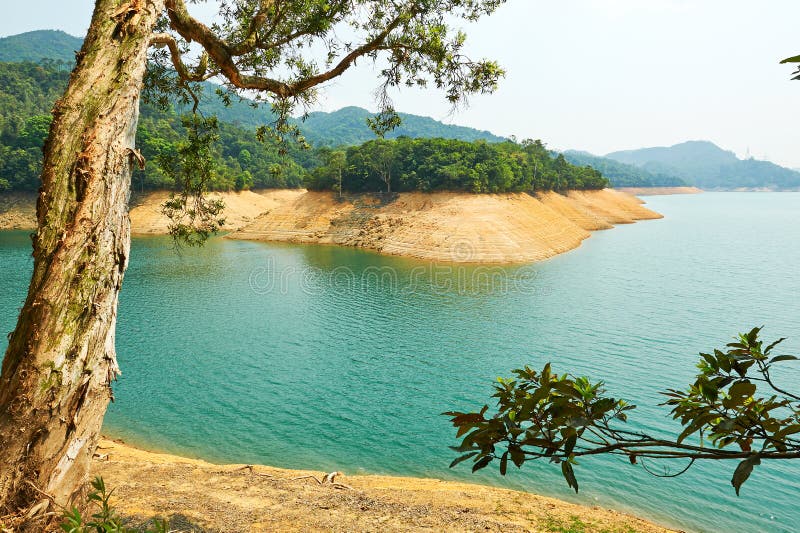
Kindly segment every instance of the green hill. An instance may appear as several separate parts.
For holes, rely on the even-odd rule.
[[[7,37],[0,38],[0,61],[7,62],[20,62],[25,61],[38,62],[44,59],[48,59],[72,63],[75,59],[75,52],[81,48],[83,42],[81,38],[75,37],[59,30],[37,30]]]
[[[356,145],[374,139],[375,135],[366,124],[366,119],[374,115],[369,111],[359,107],[346,107],[330,113],[318,112],[310,113],[306,120],[298,123],[307,139],[313,144],[319,146]],[[501,142],[507,140],[489,132],[462,126],[445,124],[432,118],[404,113],[399,113],[403,124],[385,136],[390,139],[400,137],[423,138],[441,138],[467,141],[484,140],[491,142]]]
[[[512,142],[494,143],[437,138],[413,139],[407,136],[394,140],[372,140],[357,146],[349,146],[345,152],[335,152],[326,147],[302,151],[296,143],[288,143],[286,157],[281,153],[280,146],[269,140],[259,143],[254,131],[228,122],[220,122],[218,128],[219,140],[211,146],[211,175],[208,187],[219,190],[308,186],[326,190],[341,186],[345,191],[372,192],[383,190],[404,191],[463,190],[473,192],[497,192],[604,188],[608,183],[596,169],[570,165],[563,156],[551,154],[541,142],[517,144]],[[48,133],[53,102],[63,92],[69,77],[68,63],[51,61],[42,63],[20,62],[0,62],[0,190],[37,190],[41,171],[42,146]],[[141,106],[136,143],[146,161],[144,170],[135,170],[132,185],[137,189],[175,189],[181,186],[181,154],[186,144],[188,123],[173,109],[162,110],[146,104]]]
[[[652,173],[659,173],[677,176],[690,184],[706,189],[728,190],[738,188],[766,188],[780,190],[800,188],[800,172],[788,169],[770,162],[752,159],[740,160],[733,152],[724,150],[709,141],[691,141],[668,147],[658,147],[609,153],[606,157],[620,162],[638,167]]]
[[[673,187],[686,186],[686,182],[680,178],[666,173],[652,172],[634,165],[580,151],[569,150],[563,154],[570,163],[581,166],[590,166],[601,172],[610,182],[613,187]]]
[[[321,146],[357,145],[375,138],[374,133],[367,126],[365,119],[374,115],[367,110],[357,107],[347,107],[330,113],[322,112],[310,113],[306,120],[294,119],[306,137],[313,145]],[[82,40],[60,31],[38,30],[0,39],[0,61],[10,62],[37,61],[49,59],[70,63],[74,62],[74,52],[80,48]],[[254,107],[252,101],[233,97],[230,106],[225,106],[215,94],[219,86],[206,81],[203,85],[203,97],[199,109],[205,115],[216,115],[220,121],[232,124],[248,130],[270,123],[273,119],[272,113],[264,106]],[[485,140],[492,142],[501,142],[506,140],[489,132],[461,126],[446,124],[429,117],[400,113],[404,123],[385,137],[392,138],[403,136],[415,138],[442,138],[468,141]]]
[[[36,190],[39,186],[43,142],[48,133],[54,101],[63,93],[69,78],[68,64],[52,61],[43,63],[19,62],[0,62],[0,190]],[[222,121],[219,125],[220,142],[215,145],[213,154],[216,170],[211,186],[217,189],[234,189],[250,187],[301,187],[306,168],[317,164],[314,151],[302,151],[294,144],[289,144],[289,157],[282,156],[274,143],[257,141],[254,132]],[[135,171],[134,182],[136,188],[175,188],[174,177],[165,174],[162,163],[177,160],[179,146],[186,137],[186,129],[176,111],[162,111],[148,105],[142,105],[137,135],[137,145],[147,161],[145,171]]]

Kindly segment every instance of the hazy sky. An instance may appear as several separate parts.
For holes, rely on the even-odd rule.
[[[747,153],[800,169],[800,82],[789,82],[791,67],[777,64],[780,59],[800,53],[800,1],[791,0],[510,0],[493,16],[467,28],[472,55],[496,58],[509,72],[496,94],[472,98],[470,107],[451,116],[443,96],[435,91],[405,90],[393,96],[397,109],[521,138],[541,138],[552,147],[581,149],[601,154],[615,150],[678,143],[686,140],[708,139],[743,156]],[[7,5],[0,20],[0,36],[36,29],[60,29],[83,36],[89,23],[92,0],[28,0]],[[369,64],[364,64],[327,87],[319,109],[330,110],[350,104],[373,108],[372,93],[377,84]]]

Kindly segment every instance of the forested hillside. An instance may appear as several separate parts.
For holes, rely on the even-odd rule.
[[[310,113],[305,120],[298,118],[292,119],[308,140],[318,146],[335,146],[360,144],[375,137],[365,122],[372,115],[368,110],[356,107],[348,107],[330,113],[322,112]],[[44,58],[70,63],[74,62],[74,52],[80,48],[83,40],[60,31],[40,30],[0,39],[0,61],[12,62],[27,61],[37,62]],[[233,97],[227,106],[214,94],[221,87],[206,81],[202,85],[205,98],[200,102],[199,111],[206,115],[216,115],[220,121],[228,123],[250,130],[271,122],[273,118],[271,111],[264,106],[254,107],[252,101]],[[461,126],[446,124],[428,117],[399,113],[403,121],[401,126],[388,134],[388,139],[402,136],[426,138],[437,137],[470,141],[483,139],[488,141],[499,142],[506,140],[489,132]]]
[[[217,141],[212,150],[214,165],[210,187],[220,190],[308,186],[312,188],[354,191],[464,190],[474,192],[495,192],[603,188],[609,183],[594,169],[571,165],[564,157],[551,154],[539,140],[516,144],[485,131],[442,123],[431,118],[401,113],[402,125],[387,134],[387,140],[376,140],[366,121],[373,115],[365,109],[351,106],[332,113],[316,112],[296,121],[308,141],[317,148],[305,151],[290,142],[286,146],[288,153],[282,156],[275,141],[258,142],[254,129],[272,121],[271,111],[234,97],[226,106],[216,94],[220,87],[204,82],[199,110],[204,116],[218,116]],[[41,148],[48,131],[52,104],[65,88],[74,56],[82,41],[63,32],[41,31],[0,39],[0,57],[14,60],[53,57],[61,59],[22,63],[0,63],[0,189],[37,190],[41,164]],[[146,160],[146,169],[135,171],[133,186],[137,189],[175,189],[181,148],[187,136],[187,125],[180,115],[188,109],[175,104],[167,112],[143,104],[136,143]]]
[[[581,166],[590,166],[600,171],[609,181],[613,187],[679,187],[687,185],[685,181],[678,177],[667,173],[651,172],[643,168],[617,161],[613,159],[598,156],[585,152],[571,150],[563,153],[570,163]]]
[[[282,156],[275,141],[257,141],[254,129],[219,121],[217,133],[218,139],[212,149],[213,169],[210,187],[219,190],[238,190],[250,188],[275,188],[308,186],[318,189],[339,189],[339,169],[342,173],[341,189],[349,191],[461,190],[475,192],[494,192],[602,188],[608,184],[596,170],[570,165],[563,156],[552,157],[541,142],[511,143],[470,142],[448,139],[415,139],[375,140],[338,152],[325,147],[304,151],[291,142],[287,143],[288,153]],[[37,190],[41,167],[41,147],[48,132],[52,104],[64,88],[69,76],[67,63],[47,61],[42,63],[0,63],[0,189]],[[173,189],[178,187],[178,163],[181,148],[187,141],[187,124],[175,110],[161,111],[150,105],[142,105],[136,145],[146,160],[146,168],[135,172],[133,186],[137,189]]]
[[[19,62],[24,61],[37,62],[46,59],[72,63],[75,59],[75,54],[82,46],[82,39],[58,30],[38,30],[11,36],[0,38],[0,61],[7,62]]]
[[[49,129],[51,109],[54,101],[63,91],[69,76],[68,64],[54,61],[39,63],[0,63],[0,189],[25,190],[37,190],[41,168],[41,148]],[[303,151],[289,143],[289,157],[281,156],[275,143],[260,143],[252,132],[231,124],[220,123],[218,133],[220,140],[214,147],[215,170],[211,186],[216,189],[228,190],[255,187],[298,187],[302,185],[304,166],[314,166],[314,152]],[[186,130],[179,115],[173,111],[164,112],[143,104],[136,143],[147,161],[145,171],[137,170],[134,175],[134,188],[175,188],[175,178],[169,176],[169,165],[176,160],[179,147],[186,137]]]
[[[375,138],[374,134],[367,125],[366,120],[374,115],[367,110],[357,107],[346,107],[330,113],[320,112],[310,113],[306,119],[298,123],[306,138],[315,146],[357,145]],[[390,139],[399,137],[456,139],[466,141],[484,140],[492,142],[501,142],[508,140],[488,132],[462,126],[446,124],[431,118],[403,113],[398,113],[402,120],[401,125],[385,136]]]
[[[741,160],[732,152],[724,150],[709,141],[691,141],[668,147],[658,147],[616,152],[607,155],[606,157],[642,168],[652,173],[662,173],[678,176],[688,183],[706,189],[762,188],[785,189],[794,189],[800,187],[800,172],[781,167],[770,162],[751,159]]]
[[[609,185],[600,172],[590,167],[578,167],[567,162],[563,155],[553,156],[541,141],[490,143],[483,141],[469,142],[445,139],[414,139],[402,137],[395,140],[373,140],[339,153],[323,150],[325,164],[310,173],[306,184],[313,189],[341,189],[349,191],[368,191],[383,190],[387,192],[455,190],[479,193],[517,192],[548,190],[586,189],[602,189]]]

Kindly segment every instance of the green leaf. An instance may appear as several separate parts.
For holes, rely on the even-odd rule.
[[[572,435],[565,440],[564,447],[564,454],[570,455],[574,449],[577,442],[577,435]]]
[[[748,381],[739,381],[730,387],[729,391],[729,395],[733,398],[749,398],[755,393],[757,388],[755,384]]]
[[[774,357],[768,362],[771,364],[776,362],[794,360],[800,360],[797,356],[789,355],[780,355],[775,357]]]
[[[507,468],[509,452],[507,451],[505,452],[504,452],[501,458],[500,465],[500,474],[505,477],[507,470]]]
[[[574,471],[571,463],[565,460],[561,464],[562,474],[567,482],[569,487],[573,488],[577,494],[579,489],[578,483],[574,474]]]
[[[449,464],[449,468],[453,468],[454,467],[460,463],[472,457],[473,457],[479,453],[480,452],[476,451],[461,456],[452,461],[450,465]]]
[[[759,455],[754,455],[742,461],[737,467],[733,475],[732,484],[735,489],[737,496],[739,496],[741,486],[750,476],[753,470],[754,466],[759,465],[761,461]]]
[[[792,63],[800,63],[800,55],[798,55],[783,60],[782,59],[781,64]]]
[[[485,467],[493,460],[493,456],[490,455],[486,455],[482,457],[473,465],[472,470],[473,473]]]

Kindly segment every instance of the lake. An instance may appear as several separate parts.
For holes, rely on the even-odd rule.
[[[556,465],[531,462],[502,479],[494,468],[472,476],[466,463],[449,471],[454,433],[442,411],[479,408],[490,399],[493,380],[526,363],[537,368],[552,360],[554,370],[605,379],[609,393],[638,404],[631,423],[661,433],[674,427],[659,391],[690,384],[700,352],[723,346],[735,333],[765,324],[766,338],[789,337],[783,353],[800,353],[800,193],[706,193],[700,195],[649,197],[648,205],[666,217],[593,234],[579,249],[535,265],[501,268],[435,265],[347,248],[279,245],[214,238],[204,249],[175,252],[167,238],[136,238],[120,302],[117,347],[123,374],[115,387],[117,401],[109,410],[104,431],[138,446],[221,462],[260,463],[291,468],[459,479],[527,490],[585,504],[612,507],[690,531],[799,531],[796,503],[800,493],[800,464],[766,464],[757,468],[737,499],[729,481],[736,464],[699,465],[677,479],[658,479],[621,459],[585,458],[576,469],[582,492],[576,496],[567,488]],[[0,329],[10,332],[25,294],[31,264],[29,238],[25,232],[0,232]],[[789,365],[777,380],[790,387],[800,385],[800,365]]]

